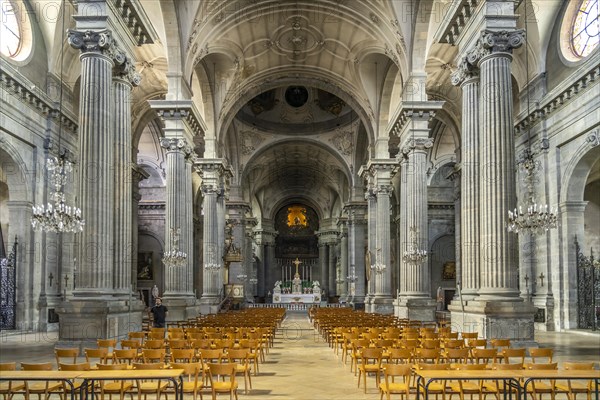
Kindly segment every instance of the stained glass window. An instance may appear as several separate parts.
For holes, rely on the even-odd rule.
[[[600,28],[599,19],[599,0],[583,0],[574,19],[571,35],[571,39],[573,51],[578,57],[582,58],[588,56],[598,46],[600,38],[599,33]]]
[[[21,49],[22,40],[21,39],[21,29],[18,17],[18,11],[15,7],[12,1],[5,0],[0,2],[1,13],[0,28],[0,50],[3,55],[13,58],[16,57]]]

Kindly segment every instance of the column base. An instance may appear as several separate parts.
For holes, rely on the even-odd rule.
[[[400,318],[406,318],[410,320],[431,321],[436,321],[435,314],[437,306],[437,302],[433,299],[425,297],[419,298],[413,298],[399,297],[394,304],[394,315]]]
[[[205,295],[200,298],[199,303],[199,312],[204,315],[207,314],[218,314],[218,306],[221,300],[217,295],[212,296],[210,295]]]
[[[534,340],[534,326],[533,319],[535,308],[530,302],[516,301],[488,301],[480,299],[464,302],[464,312],[459,301],[453,301],[448,308],[451,313],[451,325],[453,331],[474,332],[478,332],[479,337],[488,339],[499,338],[504,338],[521,341],[528,343]]]
[[[534,296],[533,295],[532,300],[535,307],[534,322],[535,330],[544,331],[555,331],[554,317],[554,297],[550,294],[538,294]]]
[[[127,333],[131,331],[140,331],[142,327],[142,314],[145,307],[144,303],[134,297],[132,301],[116,299],[109,300],[105,299],[94,299],[70,298],[55,307],[59,317],[59,346],[64,345],[96,347],[96,339],[109,338],[126,338]]]
[[[373,313],[386,314],[394,314],[394,303],[393,305],[394,299],[390,296],[380,296],[376,295],[371,301],[371,308]]]
[[[196,298],[192,296],[182,297],[170,297],[165,295],[162,299],[164,304],[168,310],[168,314],[166,320],[168,326],[170,322],[183,321],[188,319],[197,317],[200,313],[200,306],[197,302]]]

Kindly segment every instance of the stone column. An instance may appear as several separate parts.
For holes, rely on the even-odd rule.
[[[201,187],[203,198],[203,213],[204,217],[203,232],[203,288],[201,300],[204,304],[211,304],[218,303],[218,292],[219,288],[218,273],[212,267],[218,265],[222,266],[222,260],[218,259],[217,244],[218,237],[217,232],[217,198],[219,189],[216,183],[216,179],[209,179],[206,169],[203,172],[204,176],[203,183]]]
[[[149,173],[136,165],[131,169],[132,181],[132,214],[131,212],[132,219],[131,223],[132,229],[132,248],[131,252],[132,257],[130,278],[131,276],[131,284],[134,292],[137,292],[137,266],[138,260],[137,256],[138,252],[139,237],[138,232],[139,202],[142,198],[139,189],[139,182],[149,177]],[[150,306],[149,304],[145,306]]]
[[[329,289],[328,280],[329,277],[328,272],[328,268],[329,256],[328,252],[329,248],[323,237],[319,237],[318,250],[319,254],[320,276],[321,281],[320,284],[321,289]],[[329,294],[327,292],[325,298],[321,301],[326,301]]]
[[[522,30],[496,32],[484,30],[472,60],[479,56],[478,64],[481,77],[481,123],[480,162],[483,167],[479,178],[480,192],[480,208],[481,246],[480,263],[481,267],[479,295],[485,299],[496,300],[519,300],[518,285],[516,281],[517,266],[516,236],[505,228],[508,211],[514,209],[516,196],[515,153],[513,120],[511,71],[512,49],[521,46],[524,41],[524,34]]]
[[[463,301],[468,301],[476,297],[479,288],[480,274],[480,212],[479,208],[480,196],[480,159],[479,86],[479,71],[476,66],[470,63],[467,56],[462,61],[457,72],[452,75],[452,84],[461,86],[462,92],[462,127],[461,132],[462,136],[461,151],[461,224],[460,239],[461,271],[460,281]],[[474,53],[469,53],[472,58]]]
[[[80,268],[78,279],[78,286],[73,295],[80,298],[91,297],[112,297],[114,284],[113,263],[113,247],[114,211],[114,177],[112,173],[114,160],[113,138],[110,133],[114,127],[111,118],[111,94],[113,61],[111,52],[112,40],[111,34],[107,29],[99,32],[89,31],[69,31],[69,42],[72,47],[81,50],[80,106],[79,111],[79,200],[86,228],[80,238],[78,257]]]
[[[328,296],[332,297],[336,296],[337,291],[336,274],[336,245],[334,241],[329,241],[328,244]]]
[[[401,208],[401,217],[407,222],[401,223],[402,255],[413,246],[419,249],[428,251],[427,182],[427,150],[433,146],[433,141],[428,136],[428,115],[418,116],[413,114],[412,126],[409,140],[403,148],[402,153],[406,159],[401,165],[404,171],[402,176],[403,190]],[[416,264],[401,260],[401,286],[400,295],[395,312],[399,317],[427,321],[435,320],[435,300],[431,298],[430,279],[430,273],[427,262]]]
[[[367,240],[368,250],[370,257],[370,265],[365,265],[367,281],[365,304],[365,308],[367,312],[373,312],[371,306],[372,298],[375,292],[375,274],[372,269],[376,258],[377,241],[376,243],[377,235],[376,227],[377,221],[377,201],[376,194],[373,187],[370,184],[365,193],[365,199],[367,202]]]
[[[341,260],[340,265],[341,266],[340,277],[345,282],[340,285],[340,289],[339,296],[344,299],[347,299],[348,295],[349,283],[347,277],[349,274],[348,261],[349,257],[348,236],[348,231],[347,222],[345,219],[340,222],[339,230],[340,228],[340,256]]]
[[[366,217],[367,205],[363,202],[351,202],[345,205],[344,209],[348,216],[348,231],[349,253],[349,275],[354,271],[356,278],[355,283],[349,283],[350,302],[356,306],[364,303],[366,290],[365,285],[365,255],[366,233]]]
[[[255,236],[257,245],[256,258],[257,256],[257,296],[260,298],[265,298],[267,293],[265,282],[265,251],[262,239],[257,233]]]
[[[132,87],[139,85],[141,78],[136,72],[134,67],[124,54],[118,52],[114,59],[116,65],[114,69],[113,90],[114,96],[113,129],[115,150],[114,159],[114,202],[115,206],[114,237],[114,250],[113,273],[115,278],[114,287],[114,293],[118,296],[128,296],[133,288],[132,279],[132,268],[138,265],[133,264],[132,215],[133,188],[132,181],[132,144],[131,95]]]

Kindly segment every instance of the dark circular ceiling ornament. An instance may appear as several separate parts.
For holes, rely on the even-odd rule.
[[[285,99],[287,103],[292,107],[297,108],[302,107],[308,100],[308,91],[305,87],[301,86],[291,86],[286,89],[285,94]]]

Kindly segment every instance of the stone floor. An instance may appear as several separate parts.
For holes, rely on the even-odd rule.
[[[362,387],[357,389],[357,378],[350,372],[349,365],[344,366],[341,360],[313,330],[305,312],[289,312],[277,336],[274,347],[270,349],[266,362],[260,365],[260,372],[258,376],[252,376],[253,389],[246,395],[243,391],[243,382],[240,382],[240,398],[309,400],[362,399],[379,399],[374,378],[370,377],[367,381],[368,390],[365,395]],[[543,347],[554,347],[556,361],[600,361],[600,334],[573,331],[566,333],[538,332],[535,340]],[[3,332],[0,336],[0,361],[29,361],[33,362],[48,361],[54,362],[53,348],[57,340],[56,333],[19,334]]]

